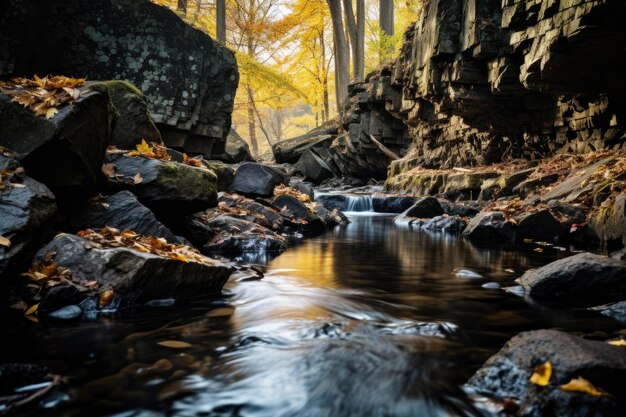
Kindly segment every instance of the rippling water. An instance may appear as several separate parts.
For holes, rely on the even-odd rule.
[[[67,378],[67,384],[43,398],[39,410],[29,410],[32,415],[147,416],[178,416],[331,417],[470,416],[479,415],[459,386],[510,337],[521,331],[539,328],[558,328],[581,333],[613,330],[612,321],[583,310],[558,310],[535,305],[502,290],[481,287],[489,282],[509,287],[524,270],[546,264],[564,254],[557,251],[534,252],[532,246],[510,250],[478,248],[453,236],[419,232],[393,225],[388,216],[353,216],[351,224],[302,243],[260,267],[266,275],[261,279],[255,274],[233,276],[221,298],[193,300],[165,308],[145,308],[78,324],[35,324],[14,316],[3,320],[11,324],[0,331],[3,361],[39,362]],[[187,348],[169,348],[157,343],[170,340],[190,343]]]

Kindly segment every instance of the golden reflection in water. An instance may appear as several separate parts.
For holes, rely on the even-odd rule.
[[[335,267],[336,263],[335,259],[335,242],[325,241],[322,240],[318,241],[310,241],[292,250],[286,252],[271,262],[270,267],[274,270],[278,270],[286,268],[291,268],[285,275],[301,284],[309,285],[322,288],[338,288],[338,285],[335,274]]]

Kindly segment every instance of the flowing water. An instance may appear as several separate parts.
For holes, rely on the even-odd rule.
[[[264,278],[252,273],[232,276],[221,297],[180,302],[171,307],[146,308],[74,324],[50,323],[36,324],[17,317],[5,318],[1,333],[3,361],[39,362],[67,378],[67,383],[43,396],[38,408],[25,413],[33,415],[143,416],[364,417],[400,417],[470,416],[478,413],[460,387],[483,362],[517,332],[541,328],[557,328],[579,333],[615,330],[611,321],[586,310],[565,310],[534,305],[504,290],[483,288],[487,282],[508,286],[526,269],[543,265],[565,254],[554,250],[535,253],[532,246],[508,250],[479,248],[454,236],[426,233],[392,225],[392,216],[354,216],[351,223],[291,248],[282,255],[262,265]]]

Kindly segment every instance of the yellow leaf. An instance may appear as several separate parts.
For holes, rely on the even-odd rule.
[[[109,291],[104,291],[100,296],[98,304],[99,308],[102,308],[110,304],[113,299],[114,295],[113,291],[107,290]]]
[[[11,241],[7,238],[1,235],[0,236],[0,246],[3,246],[9,248],[11,247]]]
[[[606,395],[601,392],[590,382],[582,377],[578,377],[569,381],[568,383],[560,386],[561,390],[571,392],[578,392],[583,393],[594,396],[601,396]]]
[[[531,374],[530,382],[536,385],[541,386],[547,386],[550,381],[552,370],[551,362],[547,361],[542,364],[537,366],[534,370],[532,376]]]
[[[37,303],[27,309],[24,314],[25,316],[29,316],[34,315],[37,311],[39,307],[39,303]]]
[[[626,340],[622,339],[616,339],[618,340],[613,340],[606,342],[609,344],[615,346],[626,346]]]
[[[138,152],[143,153],[150,153],[151,151],[150,145],[144,140],[143,138],[141,144],[136,145],[136,148]]]
[[[165,347],[177,349],[180,349],[192,347],[192,345],[186,342],[174,340],[165,340],[167,341],[163,341],[156,343],[159,345]]]

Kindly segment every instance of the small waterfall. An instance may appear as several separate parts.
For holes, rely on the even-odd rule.
[[[346,212],[374,212],[373,203],[373,199],[371,195],[347,195],[346,208]]]

